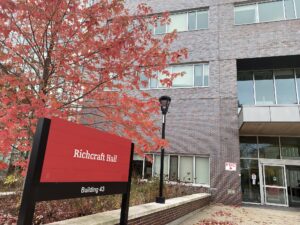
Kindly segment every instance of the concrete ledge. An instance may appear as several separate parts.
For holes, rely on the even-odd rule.
[[[163,218],[158,215],[164,212],[169,214],[168,218],[164,218],[164,222],[155,221],[157,222],[154,224],[165,224],[178,218],[182,216],[183,211],[179,208],[183,207],[187,208],[184,210],[185,212],[191,203],[190,211],[189,209],[188,212],[189,213],[202,207],[209,204],[210,198],[210,194],[204,193],[195,194],[171,199],[167,199],[165,204],[151,203],[140,205],[130,207],[129,212],[129,224],[137,224],[135,223],[143,224],[150,224],[151,218]],[[82,225],[110,225],[119,224],[120,214],[120,210],[112,210],[114,211],[109,211],[92,215],[70,219],[53,223],[50,225],[69,225],[73,224]],[[174,213],[173,211],[177,209],[182,211],[181,213]],[[173,213],[169,213],[170,209]],[[148,221],[143,223],[143,220]]]

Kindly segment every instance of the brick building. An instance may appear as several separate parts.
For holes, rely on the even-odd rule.
[[[246,0],[149,0],[145,2],[150,5],[157,14],[167,11],[171,13],[171,25],[154,27],[153,32],[158,35],[177,29],[178,37],[174,44],[174,48],[187,47],[190,57],[179,65],[170,65],[169,69],[173,71],[185,71],[185,76],[174,81],[172,88],[166,89],[156,80],[149,81],[148,91],[155,96],[168,95],[172,100],[167,119],[166,136],[171,145],[166,149],[165,173],[168,180],[184,182],[209,189],[213,196],[214,201],[230,204],[237,204],[242,202],[285,206],[300,205],[300,68],[300,0],[258,1]],[[145,178],[156,175],[159,171],[160,163],[160,155],[155,153],[153,164],[136,156],[135,167],[136,173]],[[237,165],[236,171],[225,170],[226,161]],[[146,1],[140,0],[126,0],[129,6]]]

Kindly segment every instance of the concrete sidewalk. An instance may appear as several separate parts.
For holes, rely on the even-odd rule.
[[[300,225],[300,208],[271,207],[257,206],[248,206],[250,205],[240,207],[226,206],[219,204],[209,206],[202,210],[198,210],[190,215],[168,224],[169,225],[180,225],[178,224],[187,225],[248,225]]]

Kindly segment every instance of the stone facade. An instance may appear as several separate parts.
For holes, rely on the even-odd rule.
[[[273,56],[300,55],[300,19],[244,25],[234,25],[234,4],[245,2],[256,2],[258,1],[226,0],[150,0],[146,1],[140,0],[127,0],[130,7],[140,2],[145,2],[152,7],[155,13],[167,11],[186,11],[190,9],[209,8],[209,20],[208,29],[182,32],[178,33],[178,38],[174,44],[174,48],[186,47],[189,52],[189,57],[185,62],[209,62],[209,87],[162,89],[149,90],[154,96],[169,95],[172,99],[167,120],[166,136],[170,143],[170,147],[166,149],[166,153],[175,153],[205,155],[210,155],[210,185],[214,201],[230,204],[236,204],[241,203],[241,198],[239,168],[240,155],[239,148],[238,112],[237,103],[237,74],[236,59],[255,58]],[[237,163],[237,172],[225,171],[225,162],[232,162]]]

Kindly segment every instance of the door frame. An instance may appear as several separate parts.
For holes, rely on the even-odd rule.
[[[286,170],[285,165],[280,165],[276,164],[266,163],[267,164],[262,164],[262,171],[263,179],[261,183],[261,184],[263,187],[263,191],[262,193],[263,197],[263,201],[265,205],[280,206],[288,207],[289,205],[288,192],[287,187]],[[268,166],[279,167],[283,168],[283,175],[282,179],[284,180],[284,186],[278,186],[266,185],[265,182],[265,167]],[[286,204],[280,204],[267,202],[267,197],[266,190],[268,187],[271,188],[277,189],[281,189],[285,191],[284,193],[286,202]]]
[[[287,189],[286,169],[286,166],[299,166],[300,164],[300,160],[290,159],[270,159],[260,158],[259,160],[258,158],[259,168],[260,187],[261,200],[261,204],[264,205],[266,204],[265,199],[264,184],[263,169],[263,165],[267,165],[280,166],[284,166],[285,168],[285,184]],[[289,207],[289,200],[287,195],[287,205],[284,205],[282,206]],[[280,206],[282,205],[276,204],[273,205]],[[288,193],[285,194],[288,195]]]

